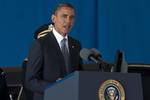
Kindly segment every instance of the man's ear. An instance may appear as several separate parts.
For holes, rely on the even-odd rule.
[[[51,19],[54,24],[55,22],[55,16],[56,15],[52,14]]]

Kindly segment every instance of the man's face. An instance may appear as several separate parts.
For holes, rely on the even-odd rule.
[[[74,21],[75,13],[74,9],[73,9],[69,7],[60,7],[62,8],[58,9],[54,15],[52,15],[52,20],[54,24],[54,26],[56,30],[57,31],[63,36],[65,36],[70,30],[73,25]]]

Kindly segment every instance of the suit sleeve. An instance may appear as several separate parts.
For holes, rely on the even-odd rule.
[[[32,91],[35,92],[43,93],[45,89],[48,85],[49,83],[46,81],[42,79],[42,70],[43,58],[42,49],[40,43],[39,44],[38,40],[35,40],[29,52],[28,60],[27,64],[26,73],[25,81],[26,85],[27,88]]]

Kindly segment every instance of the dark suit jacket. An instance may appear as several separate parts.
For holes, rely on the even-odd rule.
[[[10,100],[9,95],[9,90],[7,86],[5,75],[5,74],[1,68],[0,69],[0,99],[3,100]]]
[[[28,59],[26,74],[26,84],[27,88],[34,92],[34,100],[43,100],[43,94],[46,87],[55,82],[58,78],[62,78],[66,75],[65,68],[65,64],[63,56],[61,52],[61,50],[57,41],[52,32],[50,32],[45,36],[39,39],[35,40],[31,48]],[[76,40],[70,37],[68,37],[69,50],[70,56],[70,65],[71,63],[70,69],[70,73],[76,70],[80,70],[81,59],[80,58],[79,53],[81,48],[80,43]]]

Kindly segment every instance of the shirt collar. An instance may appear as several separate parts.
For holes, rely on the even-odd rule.
[[[68,36],[67,34],[64,38],[61,34],[60,36],[60,33],[57,32],[53,26],[53,29],[52,30],[55,37],[58,43],[60,43],[62,39],[66,38],[67,42],[68,40]]]

